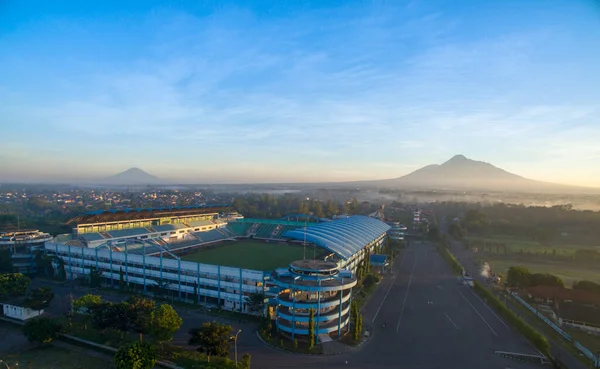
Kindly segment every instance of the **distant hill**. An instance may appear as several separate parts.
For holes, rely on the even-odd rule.
[[[101,184],[110,185],[153,185],[166,184],[166,182],[155,176],[150,174],[139,168],[129,168],[125,171],[103,179],[101,180]]]
[[[387,180],[370,181],[369,184],[393,188],[422,189],[480,190],[509,191],[538,192],[553,192],[557,191],[568,192],[579,192],[596,189],[556,184],[528,179],[518,175],[508,172],[489,163],[470,159],[462,155],[457,155],[440,165],[436,164],[428,165],[401,177]]]

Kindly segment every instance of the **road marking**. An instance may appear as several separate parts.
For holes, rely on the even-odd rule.
[[[393,281],[395,280],[397,274],[393,274],[392,281],[392,282],[388,288],[385,295],[376,312],[372,320],[372,323],[374,323],[376,318],[378,315],[393,285]],[[400,264],[398,269],[400,269],[401,268],[406,257],[406,252],[404,252],[402,256],[401,264]],[[392,266],[392,273],[393,271],[393,264]]]
[[[461,291],[457,289],[458,292],[463,298],[473,309],[478,315],[485,323],[491,331],[495,336],[499,336],[485,319],[479,312],[472,304],[462,293]]]
[[[378,315],[393,285],[393,281],[395,280],[396,276],[394,275],[392,279],[392,282],[388,288],[388,289],[385,294],[383,299],[378,308],[372,320],[372,323],[374,323],[376,318]]]
[[[458,327],[446,313],[444,313],[444,314],[449,321],[458,331],[459,328]]]
[[[408,295],[412,281],[412,280],[417,263],[417,256],[415,253],[415,260],[412,271],[410,277],[402,307],[401,312],[397,326],[397,330],[396,331],[398,332],[401,323],[407,300]]]
[[[508,329],[510,329],[508,325],[489,307],[483,300],[472,291],[470,292],[491,312],[496,318],[498,320]]]

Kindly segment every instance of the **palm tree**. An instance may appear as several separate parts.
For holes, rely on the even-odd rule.
[[[265,307],[267,302],[265,302],[266,298],[265,294],[261,292],[254,292],[247,296],[246,295],[245,301],[247,304],[247,310],[253,313],[257,313],[264,312]]]

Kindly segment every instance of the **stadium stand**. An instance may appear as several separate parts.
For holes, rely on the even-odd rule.
[[[188,225],[191,227],[200,227],[205,226],[214,225],[215,223],[209,220],[201,220],[197,221],[192,221],[188,222]]]
[[[194,232],[193,234],[195,235],[204,243],[212,242],[221,240],[225,240],[227,237],[220,232],[216,229],[204,232]]]
[[[85,234],[81,235],[86,242],[102,240],[105,238],[99,233],[87,233],[89,234]]]
[[[130,229],[116,230],[110,231],[110,235],[114,238],[125,237],[132,237],[144,235],[149,233],[146,229],[142,228],[134,228]]]
[[[277,227],[277,225],[273,224],[266,224],[258,223],[257,222],[258,226],[255,231],[255,236],[261,238],[271,238],[273,233]]]
[[[157,231],[155,232],[164,232],[173,231],[177,229],[174,225],[170,224],[164,224],[162,225],[156,225],[152,227]]]
[[[228,223],[227,227],[226,227],[228,231],[232,233],[235,236],[239,237],[243,237],[247,236],[247,233],[250,227],[254,223],[240,222],[239,222],[235,221],[237,222],[232,222]]]

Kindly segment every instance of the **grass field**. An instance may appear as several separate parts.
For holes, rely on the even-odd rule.
[[[266,271],[273,270],[278,267],[286,267],[291,261],[303,259],[304,252],[303,247],[294,245],[287,245],[273,242],[269,243],[251,240],[243,240],[234,242],[227,242],[212,248],[195,251],[181,256],[182,260],[192,261],[202,263],[227,266]],[[307,247],[306,252],[308,256],[312,257],[313,253],[313,249]],[[317,249],[317,254],[321,256],[320,250]]]
[[[593,247],[577,245],[544,245],[532,240],[507,236],[493,236],[491,237],[468,237],[472,245],[476,242],[479,246],[477,247],[476,258],[479,262],[488,262],[494,272],[504,275],[510,266],[522,266],[527,268],[533,273],[549,273],[559,276],[565,283],[567,287],[571,287],[574,282],[581,280],[588,280],[600,283],[600,274],[594,265],[583,265],[570,261],[570,258],[577,249],[594,249]],[[507,244],[506,254],[503,247],[495,248],[494,243]],[[481,242],[485,242],[485,246],[481,246]],[[552,256],[555,251],[556,259]]]
[[[42,347],[32,349],[19,353],[7,355],[1,359],[8,364],[10,368],[31,369],[108,369],[114,367],[111,362],[87,355],[82,352],[75,352],[61,347],[51,346],[40,346]]]
[[[581,280],[587,280],[600,283],[600,273],[597,268],[589,266],[580,266],[569,264],[565,264],[559,261],[541,260],[531,260],[518,258],[517,255],[507,256],[499,254],[482,253],[477,255],[476,258],[479,262],[488,262],[493,271],[505,276],[509,267],[514,266],[522,266],[527,268],[533,273],[548,273],[556,275],[562,279],[565,283],[566,287],[571,287],[574,282]]]
[[[469,236],[466,240],[478,242],[497,243],[502,243],[507,245],[507,253],[518,253],[522,252],[535,254],[536,253],[543,254],[544,252],[551,253],[555,250],[558,256],[569,256],[579,249],[587,249],[600,250],[600,240],[597,247],[586,245],[562,244],[549,244],[545,245],[533,240],[502,235],[495,235],[490,237],[479,237]],[[496,252],[495,246],[492,246],[492,252]],[[499,252],[504,253],[502,247]]]

